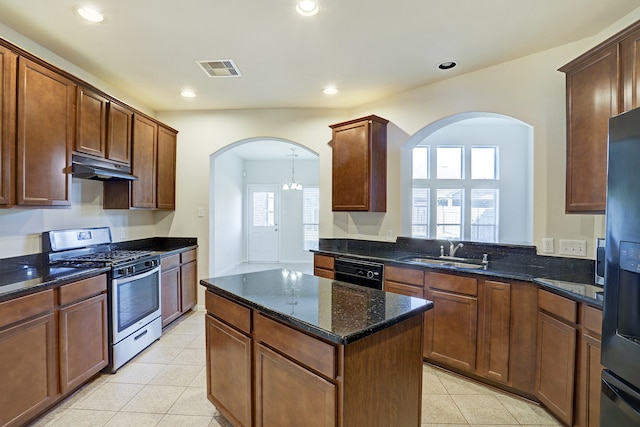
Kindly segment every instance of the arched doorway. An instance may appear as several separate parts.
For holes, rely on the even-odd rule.
[[[533,192],[533,127],[512,117],[486,112],[469,112],[449,116],[425,126],[406,142],[402,151],[402,235],[421,238],[475,241],[498,243],[532,244]]]
[[[313,210],[308,207],[313,204],[313,193],[317,194],[319,175],[317,153],[293,141],[267,137],[245,139],[228,145],[210,156],[210,216],[209,220],[210,240],[210,275],[219,275],[234,271],[240,265],[253,270],[312,263],[312,255],[305,247],[314,234],[308,231],[313,225]],[[300,191],[283,191],[283,184],[291,180],[294,166],[295,178],[304,188]]]

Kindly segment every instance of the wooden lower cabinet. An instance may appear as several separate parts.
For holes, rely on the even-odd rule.
[[[484,280],[481,286],[483,290],[480,302],[479,325],[480,323],[478,346],[478,368],[477,373],[484,377],[501,383],[508,384],[509,380],[511,313],[511,283]]]
[[[582,332],[579,338],[579,355],[577,372],[576,415],[576,421],[575,425],[587,427],[598,427],[600,423],[600,394],[601,374],[603,367],[600,362],[601,356],[602,310],[583,304],[581,322]]]
[[[369,426],[374,427],[401,426],[419,426],[421,417],[422,358],[421,354],[422,322],[421,316],[416,316],[344,346],[325,341],[267,316],[258,310],[247,308],[207,290],[205,300],[207,312],[206,321],[207,393],[209,399],[234,426],[271,426],[286,427],[309,426]]]
[[[47,290],[0,303],[0,378],[2,378],[2,393],[0,393],[0,426],[16,426],[23,425],[55,402],[58,395],[56,328],[54,298],[54,290]]]
[[[568,299],[540,289],[539,297],[537,360],[536,387],[536,394],[539,400],[557,417],[566,425],[572,425],[574,413],[574,387],[576,363],[577,321],[577,303]]]
[[[162,326],[165,327],[186,312],[195,306],[197,302],[197,249],[192,249],[184,252],[167,256],[161,259],[161,296]]]
[[[425,313],[424,357],[468,372],[474,372],[476,368],[478,305],[477,286],[477,280],[473,278],[439,273],[428,273],[425,291],[425,298],[434,302],[434,309]]]
[[[336,385],[298,364],[258,343],[255,350],[256,370],[255,375],[256,397],[256,426],[287,426],[330,427],[336,425],[337,397],[337,389]]]
[[[424,297],[424,278],[425,274],[423,270],[397,267],[393,266],[385,266],[384,271],[384,291],[389,292],[396,293],[404,295],[422,298]]]
[[[333,256],[322,255],[318,254],[314,254],[314,275],[320,277],[331,279],[335,279],[334,264],[335,260]]]
[[[65,294],[71,294],[71,301],[60,309],[59,314],[60,388],[63,394],[73,390],[84,383],[101,370],[108,365],[108,346],[107,342],[108,332],[107,290],[106,275],[102,275],[64,286],[59,289],[60,299],[64,299]]]
[[[206,315],[206,342],[207,396],[227,419],[235,425],[242,426],[252,426],[252,361],[251,338],[245,335],[240,331],[225,324],[210,315]]]

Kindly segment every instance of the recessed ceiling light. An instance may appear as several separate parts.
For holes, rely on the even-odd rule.
[[[453,61],[449,60],[451,61],[442,61],[442,62],[438,64],[437,68],[441,70],[448,70],[453,68],[457,66],[457,61]]]
[[[97,9],[90,7],[79,7],[76,12],[83,18],[88,21],[96,23],[101,23],[104,19],[104,15],[100,13]]]
[[[319,10],[319,5],[317,1],[313,0],[299,0],[296,4],[296,11],[299,15],[306,16],[313,16],[317,14]]]
[[[337,94],[338,91],[336,87],[332,86],[328,86],[323,89],[323,93],[327,95],[333,95]]]
[[[196,97],[196,95],[193,91],[189,90],[183,90],[180,95],[186,98],[192,98]]]

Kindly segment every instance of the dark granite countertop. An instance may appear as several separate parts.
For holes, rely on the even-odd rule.
[[[57,287],[67,283],[91,277],[109,271],[109,268],[78,267],[63,267],[49,263],[48,253],[41,253],[10,258],[0,259],[0,302],[50,288]],[[161,257],[191,249],[197,248],[197,238],[169,238],[155,237],[151,238],[115,243],[111,244],[113,249],[148,250],[156,253]]]
[[[316,253],[360,259],[407,267],[414,267],[427,269],[486,276],[499,279],[533,282],[542,287],[576,300],[602,308],[601,287],[593,282],[593,260],[536,255],[535,246],[493,245],[465,242],[463,257],[468,257],[466,261],[480,265],[483,253],[489,253],[489,264],[482,268],[461,268],[451,265],[428,264],[407,260],[412,257],[438,258],[439,247],[442,242],[430,240],[403,238],[399,237],[397,243],[389,242],[358,241],[347,239],[324,239]]]
[[[347,344],[370,335],[432,308],[434,303],[426,300],[353,285],[284,269],[203,279],[199,282],[209,290],[238,303],[260,311],[304,331],[337,344]]]

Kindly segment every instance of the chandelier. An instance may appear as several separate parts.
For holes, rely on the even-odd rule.
[[[295,177],[295,157],[298,157],[295,153],[295,148],[291,148],[292,154],[291,154],[287,156],[291,156],[292,160],[292,177],[290,182],[283,185],[282,190],[302,190],[303,186],[299,183],[296,182]]]

